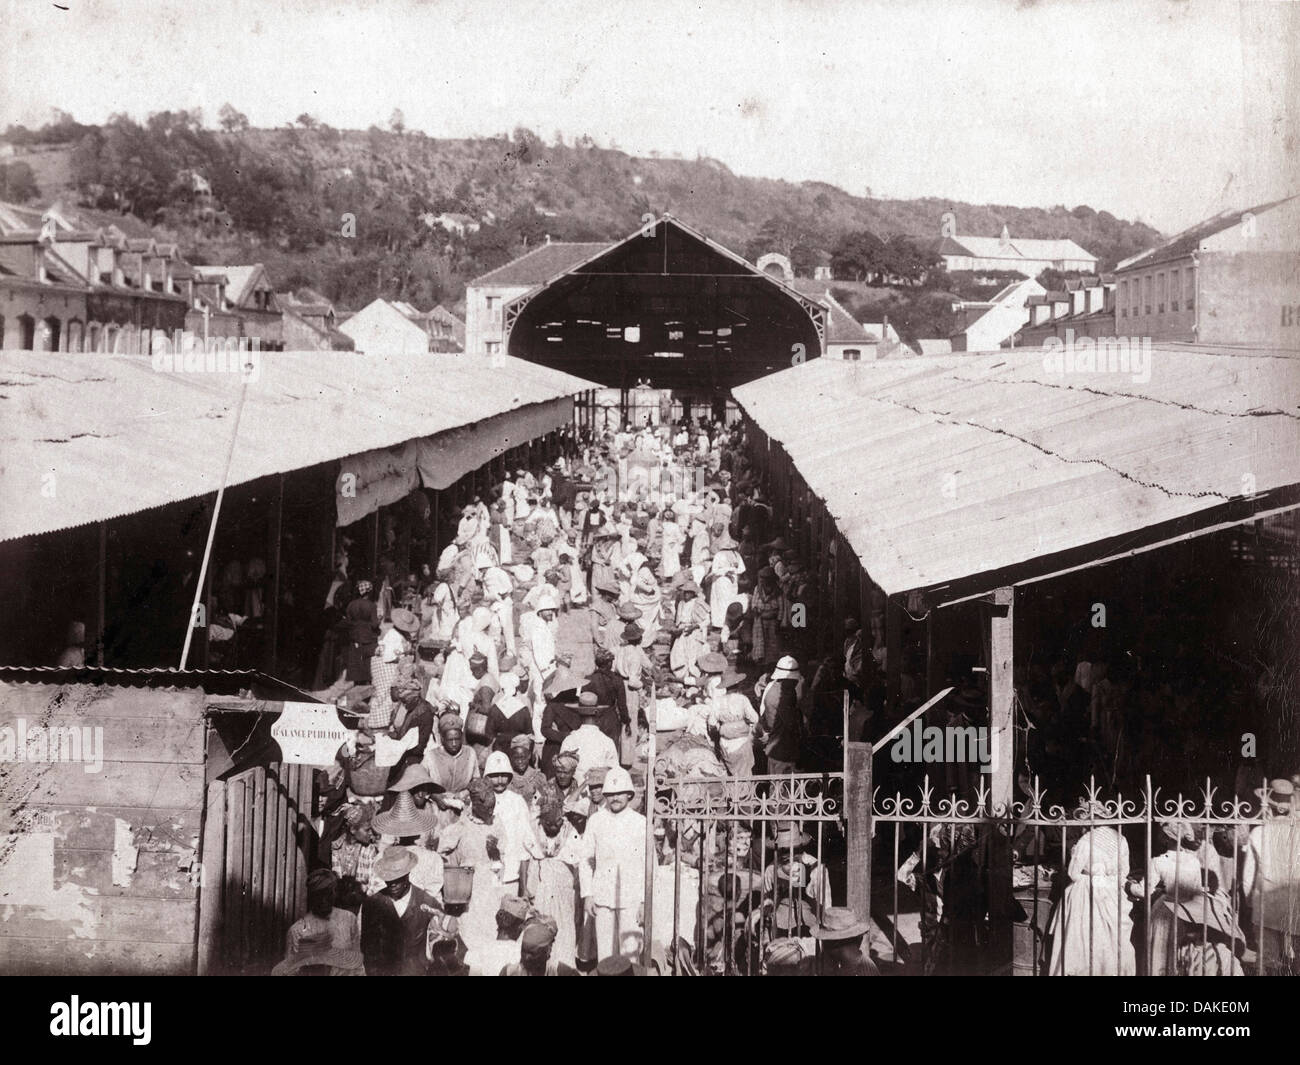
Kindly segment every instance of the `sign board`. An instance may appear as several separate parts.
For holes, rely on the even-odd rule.
[[[271,735],[281,747],[283,763],[323,767],[333,764],[338,751],[350,734],[339,720],[336,708],[331,704],[284,702],[282,716],[272,725]]]

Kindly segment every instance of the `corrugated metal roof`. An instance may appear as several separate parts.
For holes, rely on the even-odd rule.
[[[545,283],[581,264],[597,254],[613,247],[616,242],[552,242],[540,245],[509,262],[469,282],[469,287],[488,286],[531,286]]]
[[[0,354],[0,540],[48,532],[115,517],[215,491],[220,484],[241,385],[237,372],[160,372],[146,356],[9,351]],[[439,354],[386,355],[336,352],[256,352],[258,375],[249,383],[228,481],[231,485],[433,435],[514,409],[599,387],[583,379],[519,359]]]
[[[889,594],[940,585],[1142,530],[1256,494],[1300,484],[1300,360],[1270,355],[1165,346],[1152,349],[1150,381],[1139,384],[1128,373],[1048,373],[1041,349],[867,363],[819,359],[734,389],[737,402],[772,439],[782,443],[811,490],[820,497],[873,580]]]

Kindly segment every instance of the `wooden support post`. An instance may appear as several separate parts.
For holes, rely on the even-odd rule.
[[[1012,925],[1013,921],[1011,830],[1010,813],[1014,796],[1015,764],[1014,751],[1015,697],[1013,676],[1014,612],[1014,587],[1005,587],[995,590],[990,621],[990,706],[991,810],[1002,818],[990,842],[988,871],[989,909],[991,937],[988,972],[1009,971],[1013,959]]]
[[[105,522],[100,522],[98,528],[97,581],[96,665],[102,668],[105,664],[106,593],[106,569],[107,527]]]
[[[991,716],[990,753],[992,763],[991,802],[995,808],[1001,805],[1009,806],[1012,801],[1015,775],[1014,762],[1014,702],[1015,698],[1013,675],[1014,587],[996,589],[990,622],[991,630],[990,694],[991,700]]]
[[[268,534],[268,553],[270,557],[270,585],[265,603],[266,612],[265,625],[266,641],[265,656],[267,673],[272,676],[278,675],[278,621],[281,584],[282,546],[282,523],[285,475],[282,471],[276,475],[276,483],[272,493],[271,510]]]
[[[650,967],[653,942],[654,888],[656,861],[654,833],[655,785],[654,773],[657,751],[657,735],[656,712],[657,694],[655,685],[652,681],[649,701],[645,708],[648,727],[648,739],[645,784],[645,873],[643,897],[643,931],[644,935],[642,965]]]
[[[900,712],[901,684],[902,626],[905,615],[900,601],[895,595],[886,599],[885,614],[887,713],[894,715]]]
[[[199,910],[196,965],[197,976],[210,975],[215,964],[220,965],[223,902],[222,895],[225,873],[226,820],[225,816],[226,786],[225,781],[214,781],[208,785],[200,855]]]
[[[845,691],[843,705],[844,773],[847,856],[847,903],[859,920],[870,919],[871,906],[872,789],[872,744],[848,740],[849,696]]]
[[[377,506],[374,512],[371,528],[370,559],[370,571],[367,575],[375,584],[375,590],[378,594],[379,586],[378,576],[379,568],[380,520],[380,507]]]
[[[941,615],[938,606],[931,606],[926,621],[926,694],[927,698],[938,689],[943,680],[941,633],[939,622]]]

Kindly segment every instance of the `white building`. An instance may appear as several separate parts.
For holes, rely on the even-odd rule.
[[[947,271],[1016,271],[1032,278],[1048,267],[1061,271],[1097,272],[1098,258],[1070,239],[1012,238],[1005,224],[999,237],[964,236],[943,234],[937,249]]]

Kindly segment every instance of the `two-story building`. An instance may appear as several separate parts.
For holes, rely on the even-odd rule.
[[[1300,195],[1258,205],[1246,211],[1227,211],[1193,226],[1160,245],[1119,263],[1116,269],[1115,324],[1116,334],[1149,337],[1154,341],[1180,341],[1213,344],[1250,344],[1287,349],[1300,349]]]

